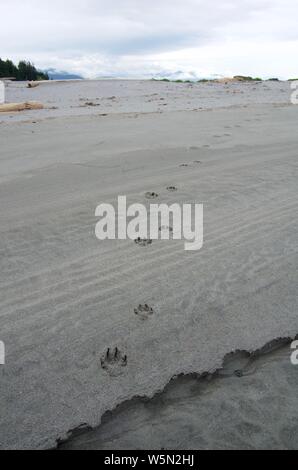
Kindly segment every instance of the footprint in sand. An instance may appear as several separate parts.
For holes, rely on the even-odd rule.
[[[134,313],[141,319],[143,320],[147,320],[148,318],[154,314],[154,310],[148,304],[142,305],[141,304],[137,307],[139,308],[134,309]]]
[[[173,234],[173,228],[171,226],[163,225],[160,228],[159,226],[159,231],[161,234],[163,238],[164,234],[166,237],[166,239],[170,239]]]
[[[106,352],[101,358],[101,368],[107,372],[110,376],[115,377],[119,376],[123,373],[123,369],[127,366],[127,355],[124,355],[117,347],[113,349],[109,348]]]
[[[149,239],[143,239],[139,237],[135,240],[135,243],[140,246],[145,247],[151,245],[152,245],[153,241]]]
[[[157,193],[153,192],[147,192],[145,195],[146,198],[149,199],[155,199],[159,197],[159,195]]]
[[[167,191],[171,192],[175,192],[179,189],[177,187],[173,186],[168,186],[167,189]]]
[[[181,167],[188,167],[189,165],[185,163],[184,163],[179,166]]]

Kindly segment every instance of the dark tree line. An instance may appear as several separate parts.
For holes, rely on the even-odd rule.
[[[27,80],[31,81],[42,80],[49,80],[48,74],[42,72],[36,69],[34,65],[28,61],[20,61],[17,67],[11,60],[3,61],[0,57],[0,78],[14,77],[16,80],[20,81]]]

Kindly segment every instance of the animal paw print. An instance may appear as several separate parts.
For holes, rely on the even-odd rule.
[[[145,195],[146,198],[149,199],[155,199],[159,197],[159,195],[157,193],[153,192],[147,192]]]
[[[135,243],[140,246],[145,247],[150,245],[154,242],[150,239],[143,239],[139,237],[135,240]]]
[[[166,236],[171,237],[171,236],[173,233],[173,228],[171,226],[163,225],[159,227],[159,231],[162,235],[166,234]]]
[[[188,167],[189,165],[185,163],[181,164],[180,163],[180,167]]]
[[[101,357],[101,368],[107,372],[110,376],[115,377],[119,376],[123,373],[123,369],[127,366],[127,355],[122,354],[120,350],[116,347],[115,349],[111,349],[109,348],[105,354]]]
[[[169,192],[175,192],[179,189],[177,187],[173,186],[168,186],[167,189]]]
[[[154,314],[154,310],[148,304],[142,305],[140,304],[133,312],[143,320],[145,320],[147,319]]]

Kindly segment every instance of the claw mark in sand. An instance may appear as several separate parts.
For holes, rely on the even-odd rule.
[[[152,240],[148,239],[143,239],[139,237],[135,240],[135,242],[136,244],[143,247],[150,245],[153,243]]]
[[[127,355],[122,354],[120,350],[116,347],[115,349],[111,349],[109,348],[105,354],[101,357],[101,368],[106,371],[109,375],[115,377],[121,375],[123,372],[123,368],[127,366]]]
[[[137,316],[143,320],[145,320],[147,319],[154,314],[154,310],[148,304],[142,305],[141,304],[137,307],[139,308],[134,309],[134,312]]]

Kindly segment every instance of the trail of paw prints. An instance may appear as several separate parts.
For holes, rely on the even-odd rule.
[[[116,377],[120,375],[124,372],[124,368],[126,367],[128,362],[127,355],[124,355],[117,347],[113,349],[109,348],[106,352],[101,358],[101,368],[108,373],[111,377]]]
[[[139,308],[134,309],[134,312],[136,316],[137,316],[142,320],[148,320],[150,317],[154,315],[154,311],[152,307],[151,307],[147,304],[143,305],[141,304],[137,307]]]
[[[143,238],[145,239],[143,239],[139,237],[135,240],[135,244],[139,245],[137,246],[145,247],[151,245],[152,245],[153,241],[150,239]]]
[[[192,167],[193,164],[202,164],[202,161],[200,160],[195,160],[191,162],[185,162],[180,164],[179,167],[182,168]],[[188,147],[188,151],[193,152],[193,151],[196,152],[202,149],[203,148],[210,148],[210,146],[209,144],[205,144],[199,147],[198,146],[194,146]],[[225,136],[231,135],[229,134],[225,134]],[[221,136],[215,136],[218,137],[223,137]]]

